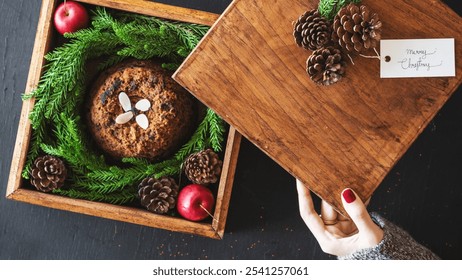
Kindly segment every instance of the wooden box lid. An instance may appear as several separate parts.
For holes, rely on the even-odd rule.
[[[293,175],[308,185],[318,195],[342,212],[340,193],[344,187],[352,187],[364,200],[370,197],[386,175],[460,84],[462,79],[462,60],[456,60],[456,78],[424,78],[380,79],[380,60],[353,56],[355,66],[348,62],[346,78],[332,86],[318,86],[310,80],[305,71],[305,61],[311,52],[297,47],[292,36],[292,23],[305,11],[317,7],[318,0],[289,0],[279,1],[253,0],[235,0],[215,24],[209,33],[173,77],[200,100],[213,109],[251,141]],[[441,38],[456,38],[456,58],[462,58],[462,19],[441,1],[404,0],[382,1],[363,0],[365,4],[378,13],[383,23],[382,39]]]

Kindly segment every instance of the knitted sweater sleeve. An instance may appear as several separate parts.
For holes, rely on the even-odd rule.
[[[374,222],[382,228],[384,232],[383,240],[377,245],[371,248],[359,250],[351,254],[344,256],[339,256],[338,259],[343,260],[414,260],[419,259],[424,260],[439,259],[439,257],[422,245],[416,241],[405,231],[387,220],[376,213],[371,213],[371,216]]]

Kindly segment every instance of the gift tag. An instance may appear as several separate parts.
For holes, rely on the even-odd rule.
[[[417,77],[455,77],[455,62],[454,39],[451,38],[447,39],[422,39],[388,40],[380,40],[381,63],[380,66],[381,78],[394,78]]]

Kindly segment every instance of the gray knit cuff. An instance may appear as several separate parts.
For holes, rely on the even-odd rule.
[[[423,260],[439,259],[440,258],[428,249],[417,242],[405,231],[382,217],[377,213],[371,213],[372,220],[383,229],[384,233],[383,241],[371,248],[359,250],[351,254],[344,256],[339,256],[338,260],[414,260],[418,259]]]

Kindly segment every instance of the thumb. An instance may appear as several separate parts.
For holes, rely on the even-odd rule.
[[[343,205],[346,211],[358,229],[359,233],[370,233],[375,232],[378,227],[372,220],[364,204],[361,200],[352,189],[346,188],[341,193]]]

